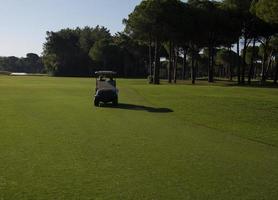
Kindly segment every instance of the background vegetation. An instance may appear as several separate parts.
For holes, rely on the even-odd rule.
[[[159,84],[161,78],[176,83],[178,79],[190,79],[193,85],[198,77],[212,82],[217,78],[234,80],[236,77],[239,84],[251,84],[252,80],[260,80],[263,84],[269,79],[277,83],[278,75],[278,38],[277,33],[278,27],[277,19],[278,7],[276,1],[266,0],[224,0],[220,1],[200,0],[190,0],[186,2],[178,0],[144,0],[123,20],[125,31],[112,35],[108,29],[100,26],[71,29],[63,29],[56,32],[48,31],[44,45],[42,59],[32,54],[24,58],[9,57],[0,59],[0,70],[7,71],[43,72],[41,63],[43,61],[45,71],[54,76],[92,76],[96,70],[115,70],[122,77],[148,77],[151,83]]]
[[[147,53],[146,46],[140,45],[137,41],[133,40],[125,34],[119,33],[114,36],[113,37],[106,28],[98,26],[94,28],[86,27],[82,29],[78,28],[73,30],[71,29],[66,29],[56,32],[47,32],[47,41],[44,45],[43,61],[47,70],[54,75],[63,76],[89,76],[94,74],[94,71],[101,70],[114,70],[118,72],[120,76],[124,77],[143,76],[146,74],[145,63]]]
[[[190,76],[193,84],[198,76],[207,76],[209,82],[213,82],[215,75],[223,77],[232,77],[236,75],[239,83],[244,84],[247,78],[250,85],[252,78],[259,76],[263,84],[269,76],[277,81],[277,43],[277,21],[275,21],[275,11],[266,21],[260,9],[267,9],[270,1],[235,0],[211,1],[190,0],[186,3],[176,0],[149,0],[147,1],[142,1],[128,17],[125,21],[126,27],[126,33],[138,40],[145,42],[149,44],[149,68],[155,84],[159,84],[161,66],[159,58],[161,57],[160,52],[163,47],[167,49],[169,62],[167,70],[169,83],[175,82],[179,76],[183,79]],[[256,46],[261,46],[263,53],[258,57],[255,56],[255,50]],[[183,57],[182,68],[182,75],[178,75],[179,63],[180,57]],[[247,59],[247,52],[249,44],[254,50]],[[231,50],[235,43],[236,45],[237,57]],[[256,67],[257,62],[261,63],[261,68]],[[240,54],[240,43],[242,43],[243,49]],[[277,7],[273,5],[272,9],[277,11]],[[186,59],[189,58],[189,67]],[[276,56],[276,66],[274,61]],[[234,59],[226,59],[229,57]]]
[[[28,53],[25,58],[20,58],[12,56],[8,57],[0,57],[0,71],[13,72],[17,72],[36,73],[45,73],[46,71],[42,62],[42,58],[40,57],[36,54],[32,53]]]

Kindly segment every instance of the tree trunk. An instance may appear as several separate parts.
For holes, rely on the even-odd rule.
[[[169,61],[168,76],[168,83],[172,83],[172,76],[173,62],[173,50],[172,52],[173,46],[172,41],[170,41],[169,54]]]
[[[246,63],[246,59],[247,45],[247,38],[245,35],[244,40],[244,44],[243,55],[243,59],[242,57],[243,61],[242,69],[241,78],[241,83],[244,84],[245,82],[245,77]]]
[[[150,76],[153,76],[153,68],[152,65],[153,67],[152,58],[152,40],[150,35],[149,42],[149,70]]]
[[[191,69],[191,76],[192,84],[195,84],[195,78],[196,78],[195,74],[196,76],[195,71],[195,59],[194,52],[193,51],[192,56],[191,60],[192,58]]]
[[[257,79],[257,73],[258,69],[257,68],[257,64],[256,66],[255,64],[254,69],[253,79]]]
[[[211,68],[210,77],[210,81],[208,82],[214,82],[214,50],[215,50],[213,46],[212,48],[211,63]]]
[[[229,64],[229,77],[230,81],[233,81],[233,73],[232,66],[233,65]]]
[[[241,81],[240,77],[242,76],[240,76],[241,74],[241,68],[240,53],[240,37],[239,40],[237,42],[237,56],[238,54],[237,61],[237,66],[238,64],[237,69],[238,83],[239,85]]]
[[[159,78],[160,74],[160,43],[156,37],[155,42],[155,59],[154,74],[154,84],[160,84],[160,76]]]
[[[194,69],[194,79],[196,80],[197,75],[198,77],[199,68],[199,64],[197,60],[195,60],[195,62],[194,66],[195,64]]]
[[[209,80],[210,75],[211,61],[211,51],[209,46],[208,51],[208,72],[207,70],[208,76],[208,82]]]
[[[231,64],[228,64],[227,71],[227,76],[231,82],[232,80],[233,82],[233,69]],[[231,47],[230,47],[228,49],[231,53]]]
[[[174,47],[174,74],[173,72],[174,78],[174,83],[177,83],[177,67],[178,55],[178,51],[177,47]]]
[[[209,59],[208,63],[209,61],[208,72],[208,82],[213,82],[213,61],[214,63],[213,58],[213,48],[210,44],[209,49]]]
[[[271,69],[272,62],[272,58],[274,50],[272,49],[268,59],[268,63],[266,71],[266,75],[265,75],[267,80],[268,76],[269,72],[268,74],[270,67]]]
[[[249,70],[248,79],[248,84],[250,85],[251,84],[251,80],[253,76],[254,70],[254,60],[255,48],[256,40],[254,37],[253,42],[252,54],[251,61],[251,65]]]
[[[266,82],[266,69],[267,55],[268,40],[269,39],[266,39],[266,43],[264,47],[264,52],[262,66],[262,73],[261,82],[264,83]]]
[[[187,59],[186,61],[187,52],[186,48],[183,48],[184,55],[183,60],[183,67],[182,76],[182,80],[185,80],[186,78],[186,63]]]
[[[276,68],[274,78],[274,84],[277,84],[278,78],[278,59],[276,59]]]

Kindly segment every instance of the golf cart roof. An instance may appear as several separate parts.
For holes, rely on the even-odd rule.
[[[99,71],[95,72],[96,75],[101,76],[101,75],[106,76],[110,76],[117,75],[117,73],[113,71]]]

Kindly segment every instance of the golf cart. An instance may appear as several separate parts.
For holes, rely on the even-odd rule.
[[[94,99],[94,104],[95,106],[99,106],[100,104],[100,102],[105,103],[113,102],[112,103],[114,106],[118,105],[118,90],[116,87],[116,80],[114,80],[114,76],[115,77],[117,73],[112,71],[98,71],[94,73],[97,75],[96,85],[96,89]]]

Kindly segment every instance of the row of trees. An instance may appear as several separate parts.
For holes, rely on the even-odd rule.
[[[0,57],[0,71],[18,72],[37,73],[44,73],[45,71],[42,61],[42,58],[40,57],[36,54],[32,53],[29,53],[25,56],[27,57],[20,58],[12,56],[8,57]]]
[[[47,32],[46,44],[44,44],[43,59],[44,64],[48,72],[52,73],[53,75],[64,76],[91,76],[96,70],[114,70],[118,72],[120,76],[127,77],[143,76],[147,73],[145,68],[147,55],[147,46],[141,45],[135,40],[123,33],[118,33],[113,36],[110,34],[109,30],[103,27],[98,26],[94,28],[87,27],[83,28],[69,29],[64,29],[57,32]]]
[[[160,77],[168,78],[169,83],[176,82],[178,78],[185,79],[191,77],[192,83],[195,83],[196,77],[208,77],[208,82],[213,82],[215,76],[226,77],[232,80],[235,75],[239,83],[251,82],[252,78],[260,78],[264,83],[269,76],[277,83],[278,67],[277,11],[277,3],[270,0],[223,0],[222,2],[205,0],[189,0],[185,2],[178,0],[143,0],[123,22],[126,26],[125,31],[112,36],[107,28],[98,26],[94,28],[89,27],[72,29],[66,29],[56,32],[47,32],[47,36],[43,54],[43,62],[48,72],[61,76],[91,76],[96,70],[115,70],[123,77],[141,77],[150,74],[150,79],[154,84],[159,84]],[[167,58],[162,62],[161,57]]]
[[[256,73],[260,75],[262,82],[266,81],[270,72],[273,72],[274,79],[277,83],[278,70],[277,61],[277,19],[278,7],[276,2],[271,0],[225,0],[221,2],[205,0],[188,0],[186,3],[179,0],[143,0],[124,21],[126,27],[125,32],[132,38],[149,47],[149,57],[148,61],[150,74],[155,84],[159,84],[161,63],[160,61],[162,49],[166,49],[167,53],[168,67],[168,82],[177,81],[178,74],[178,68],[180,59],[182,64],[181,77],[185,80],[188,69],[188,58],[190,62],[190,72],[192,83],[195,83],[196,76],[198,72],[199,64],[202,63],[206,65],[206,74],[201,74],[207,76],[209,82],[213,82],[216,70],[215,65],[219,63],[228,66],[232,78],[234,71],[231,67],[236,67],[237,78],[239,83],[245,83],[247,76],[249,84]],[[259,62],[261,65],[261,70],[255,72],[256,66]],[[256,56],[256,52],[259,47],[261,56]],[[236,46],[236,55],[231,49]],[[274,64],[276,59],[276,70],[273,69]],[[244,49],[240,52],[241,43]]]

